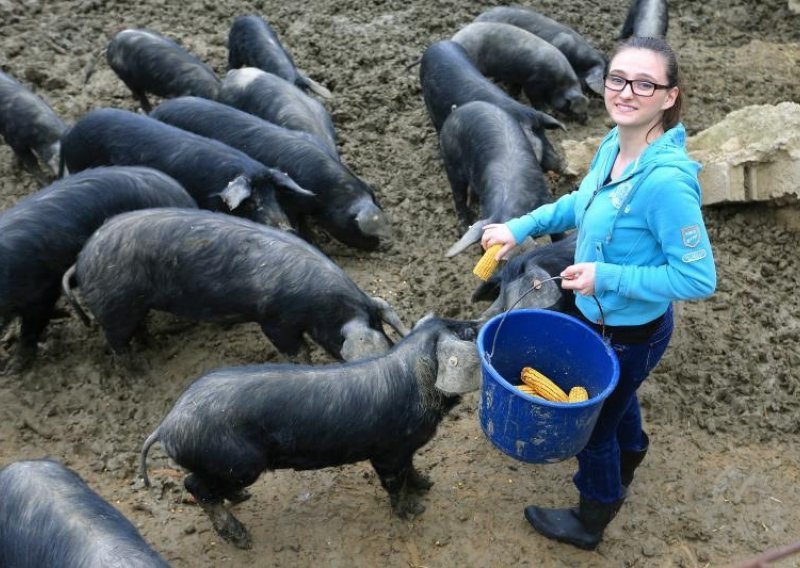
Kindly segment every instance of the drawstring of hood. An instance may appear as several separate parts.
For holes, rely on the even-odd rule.
[[[607,184],[604,183],[611,168],[608,161],[619,153],[618,127],[614,127],[604,138],[601,144],[601,148],[606,148],[606,152],[597,154],[592,162],[591,168],[593,168],[602,154],[603,164],[599,171],[596,187],[583,211],[582,219],[597,195],[602,189],[620,185],[629,181],[634,178],[632,185],[623,198],[604,238],[605,243],[611,242],[613,232],[620,215],[626,208],[634,196],[637,190],[652,171],[666,160],[665,154],[670,154],[668,160],[670,164],[696,173],[699,169],[699,164],[689,158],[685,153],[685,128],[679,124],[661,135],[640,154],[627,173]]]

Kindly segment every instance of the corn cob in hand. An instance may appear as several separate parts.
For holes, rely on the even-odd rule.
[[[485,281],[495,272],[499,264],[495,257],[496,255],[503,245],[497,244],[488,248],[478,262],[473,270],[473,274]]]

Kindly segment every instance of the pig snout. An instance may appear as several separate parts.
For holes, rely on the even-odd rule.
[[[589,99],[579,91],[571,91],[566,94],[566,102],[569,112],[581,116],[587,115]]]
[[[384,334],[377,330],[370,328],[366,323],[359,321],[350,321],[343,326],[342,333],[344,340],[341,351],[342,358],[346,361],[353,361],[385,353],[390,347],[389,342]]]
[[[388,219],[384,212],[374,203],[370,202],[361,204],[355,216],[355,222],[360,232],[365,235],[375,237],[381,239],[387,239],[391,237],[391,227]]]

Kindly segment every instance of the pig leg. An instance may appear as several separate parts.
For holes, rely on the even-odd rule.
[[[139,103],[141,107],[145,114],[149,114],[152,109],[152,107],[147,98],[145,92],[137,89],[132,86],[123,80],[131,92],[133,96]]]
[[[97,319],[103,330],[108,343],[114,353],[118,355],[122,355],[128,351],[130,341],[140,327],[146,316],[148,309],[129,305],[124,313],[120,311],[98,314]]]
[[[28,306],[21,312],[21,325],[17,348],[14,357],[5,369],[5,373],[17,374],[27,369],[35,359],[38,348],[37,344],[52,316],[60,290],[56,287],[48,290],[41,296],[36,304]]]
[[[15,154],[20,165],[24,169],[34,177],[40,185],[46,185],[50,183],[49,179],[42,170],[34,153],[28,149],[23,149],[19,150],[15,149]]]
[[[251,499],[252,495],[248,490],[243,488],[236,490],[232,491],[226,494],[225,498],[233,505],[241,503]]]
[[[432,487],[434,482],[430,478],[430,477],[422,473],[412,465],[408,475],[407,484],[409,489],[421,492],[427,492]]]
[[[209,483],[194,473],[186,477],[184,484],[186,488],[196,499],[211,521],[214,528],[220,537],[241,549],[250,549],[252,545],[252,539],[246,528],[223,504],[223,498],[219,494],[218,488],[212,490],[213,483]],[[226,492],[230,494],[235,492],[231,490]]]
[[[291,357],[299,357],[305,359],[310,360],[310,353],[309,348],[303,336],[302,330],[283,328],[273,323],[261,323],[262,330],[265,335],[281,353]]]
[[[114,364],[120,372],[134,376],[147,372],[143,361],[136,358],[130,349],[130,343],[133,336],[142,328],[148,309],[138,309],[133,306],[126,306],[130,309],[124,312],[104,313],[98,314],[97,320],[100,324],[113,355]]]
[[[460,170],[457,166],[450,165],[448,160],[445,160],[445,167],[448,178],[450,182],[452,192],[458,217],[464,228],[468,227],[473,219],[470,213],[468,202],[469,194],[469,186],[468,179]]]
[[[379,477],[383,488],[389,493],[392,510],[399,518],[410,519],[422,513],[426,508],[409,490],[408,478],[413,467],[410,457],[399,461],[384,462],[373,459],[371,462]]]
[[[505,86],[510,96],[515,99],[519,99],[520,95],[522,91],[522,85],[519,83],[505,83]]]
[[[152,107],[144,92],[131,89],[133,95],[139,102],[141,107],[145,114],[150,114]]]

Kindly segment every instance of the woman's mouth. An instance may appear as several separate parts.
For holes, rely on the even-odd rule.
[[[615,106],[617,110],[624,113],[629,112],[635,111],[636,107],[629,105],[618,103],[616,103]]]

